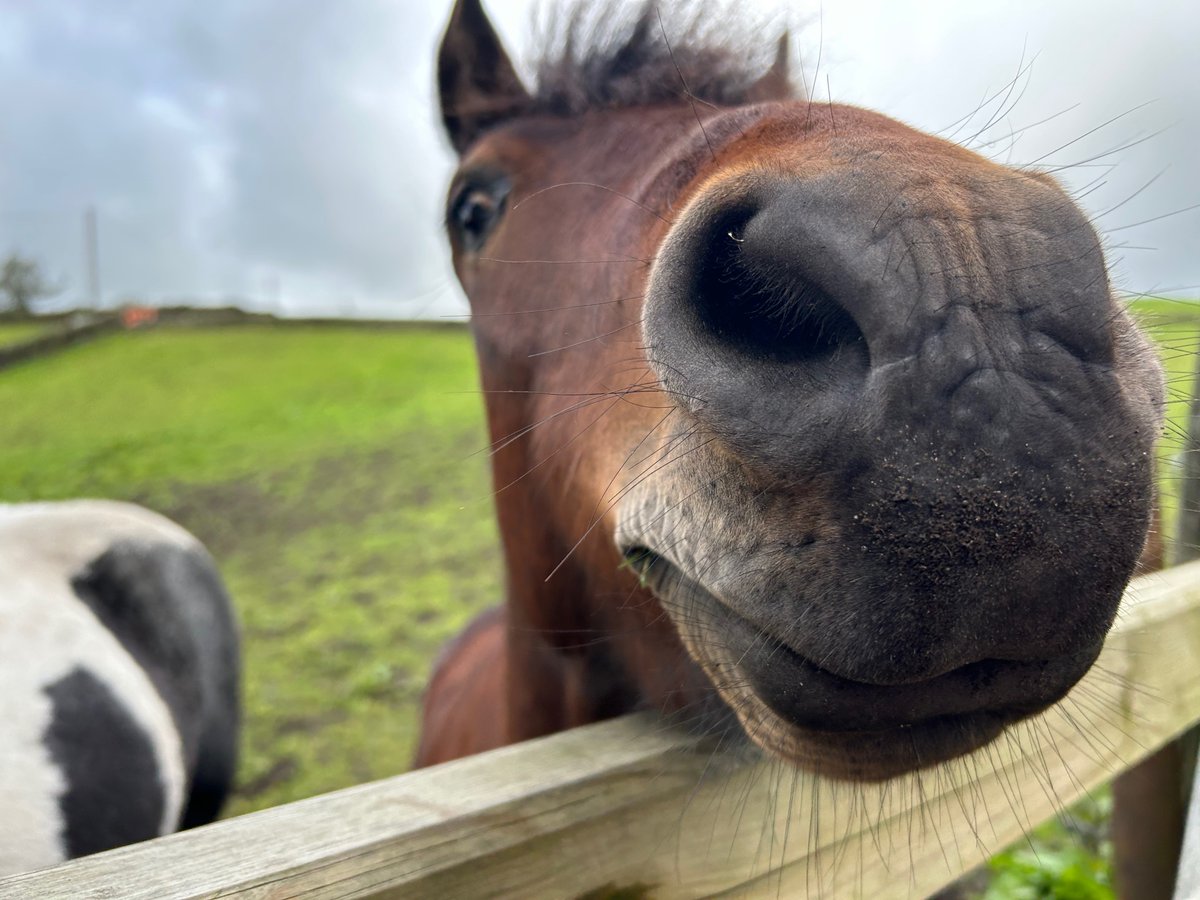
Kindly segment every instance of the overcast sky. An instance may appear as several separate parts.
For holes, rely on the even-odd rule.
[[[440,201],[452,160],[437,128],[431,75],[434,46],[451,2],[385,0],[0,0],[0,250],[33,254],[65,285],[64,302],[86,294],[82,222],[86,207],[97,209],[103,289],[108,303],[129,295],[151,300],[243,298],[255,306],[298,314],[433,316],[465,312],[440,236]],[[871,0],[777,3],[745,3],[801,27],[799,45],[811,79],[820,43],[816,96],[866,105],[1018,163],[1065,167],[1130,144],[1135,146],[1060,172],[1108,234],[1118,287],[1130,290],[1200,296],[1200,210],[1139,224],[1200,202],[1200,79],[1196,58],[1200,4],[1163,0],[1009,0],[904,2]],[[493,0],[487,6],[515,55],[527,55],[531,0]],[[1018,81],[1011,112],[997,117],[999,100],[965,123],[954,124],[1011,81],[1023,62],[1033,64]]]

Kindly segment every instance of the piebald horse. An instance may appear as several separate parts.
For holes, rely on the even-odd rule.
[[[211,821],[218,813],[233,779],[239,731],[240,656],[238,631],[229,599],[211,557],[194,537],[165,518],[130,504],[100,501],[0,505],[0,793],[0,875],[27,871]]]

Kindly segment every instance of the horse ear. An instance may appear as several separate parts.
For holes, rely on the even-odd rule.
[[[747,102],[762,102],[791,99],[796,95],[795,87],[791,82],[789,70],[790,34],[785,30],[778,40],[775,59],[769,70],[754,83],[747,91]]]
[[[460,156],[485,131],[527,109],[531,101],[479,0],[457,0],[438,53],[437,76],[443,122],[452,144]]]

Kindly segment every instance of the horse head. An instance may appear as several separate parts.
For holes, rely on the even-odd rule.
[[[863,108],[809,101],[790,84],[785,36],[770,61],[691,33],[670,41],[653,7],[646,7],[620,38],[588,47],[573,39],[541,61],[536,88],[527,90],[476,0],[459,0],[438,56],[443,121],[460,158],[446,207],[455,270],[470,300],[493,447],[497,505],[508,569],[507,715],[511,740],[645,706],[739,728],[768,753],[836,777],[876,780],[942,762],[988,743],[1007,726],[1058,701],[1094,662],[1146,539],[1153,503],[1152,451],[1162,420],[1164,385],[1156,354],[1110,289],[1100,240],[1077,203],[1048,175],[1002,164]]]

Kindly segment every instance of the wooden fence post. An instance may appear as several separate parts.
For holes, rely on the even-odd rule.
[[[1115,878],[1119,895],[1130,900],[1170,900],[1174,892],[1200,739],[1200,728],[1194,726],[1139,764],[1113,780],[1112,832]],[[1189,407],[1187,432],[1182,454],[1177,522],[1174,537],[1170,543],[1169,564],[1180,565],[1200,557],[1200,355],[1198,351]]]

